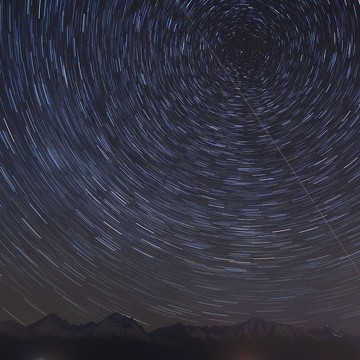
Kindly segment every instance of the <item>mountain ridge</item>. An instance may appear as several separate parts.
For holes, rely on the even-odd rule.
[[[97,323],[91,322],[75,326],[55,313],[51,313],[26,327],[12,320],[0,321],[0,334],[20,339],[29,339],[51,337],[74,339],[91,337],[100,338],[117,338],[124,342],[149,342],[168,345],[181,345],[200,342],[211,343],[223,343],[241,341],[253,342],[266,339],[274,339],[300,341],[312,340],[321,341],[339,341],[345,339],[353,341],[360,341],[357,337],[345,333],[326,326],[322,329],[315,329],[308,331],[303,330],[295,326],[267,320],[260,318],[251,318],[244,322],[227,326],[197,326],[178,323],[147,332],[131,317],[117,313],[113,313]]]

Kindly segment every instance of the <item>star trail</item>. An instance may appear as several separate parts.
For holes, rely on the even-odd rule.
[[[16,319],[26,325],[53,311],[76,323],[100,319],[114,311],[127,314],[151,328],[180,321],[192,324],[232,324],[257,316],[307,327],[329,324],[360,334],[360,142],[360,3],[356,0],[271,1],[267,0],[169,0],[73,1],[69,0],[9,1],[0,1],[1,238],[0,243],[0,319]]]

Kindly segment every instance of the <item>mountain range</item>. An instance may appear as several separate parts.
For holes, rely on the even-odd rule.
[[[0,321],[0,360],[7,360],[116,360],[253,360],[360,360],[360,339],[329,327],[305,331],[297,327],[257,318],[251,318],[245,322],[229,326],[200,326],[186,325],[179,323],[147,332],[131,317],[115,313],[98,322],[91,322],[81,325],[74,325],[57,315],[52,313],[28,326],[24,326],[14,321]]]
[[[225,343],[241,341],[252,342],[266,339],[297,340],[337,341],[341,339],[349,341],[360,342],[359,338],[346,334],[341,331],[335,330],[327,326],[322,329],[316,329],[309,331],[305,331],[297,327],[257,318],[252,318],[245,322],[230,326],[193,326],[180,323],[160,328],[148,333],[132,318],[115,312],[98,323],[92,322],[81,325],[73,325],[53,312],[43,318],[28,326],[24,326],[14,321],[0,321],[0,334],[20,339],[29,339],[51,337],[70,339],[76,339],[89,337],[102,338],[116,338],[124,342],[154,343],[170,345],[184,345],[197,342],[216,343]]]
[[[75,325],[71,324],[66,320],[54,313],[52,313],[28,326],[24,326],[14,321],[4,321],[0,322],[0,335],[4,335],[20,339],[29,339],[51,337],[70,339],[76,339],[88,337],[109,338],[118,338],[125,342],[129,341],[134,342],[152,342],[151,338],[139,324],[131,318],[117,313],[114,313],[98,323],[92,322],[80,325]]]

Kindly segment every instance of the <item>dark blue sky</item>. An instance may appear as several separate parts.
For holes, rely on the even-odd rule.
[[[310,328],[327,324],[360,334],[360,258],[359,223],[360,147],[359,143],[360,5],[356,0],[254,1],[223,0],[185,1],[99,1],[1,1],[0,55],[1,165],[0,320],[14,318],[26,324],[54,311],[74,322],[100,319],[112,311],[129,314],[150,328],[179,321],[198,324],[234,324],[255,315]]]

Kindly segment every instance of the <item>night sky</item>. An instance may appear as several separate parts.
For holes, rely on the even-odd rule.
[[[356,0],[261,0],[87,0],[1,0],[0,5],[1,240],[0,245],[0,320],[15,319],[27,325],[53,311],[75,323],[99,320],[115,311],[135,317],[147,330],[180,321],[191,324],[228,325],[256,316],[310,328],[327,324],[360,334],[360,3]]]

